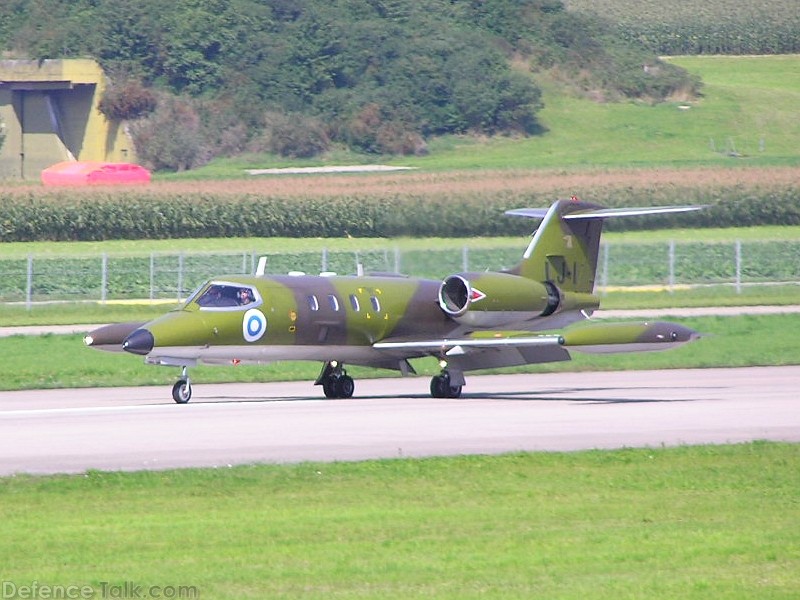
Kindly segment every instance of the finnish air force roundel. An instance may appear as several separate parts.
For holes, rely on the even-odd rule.
[[[257,342],[264,334],[266,332],[267,324],[266,318],[260,310],[254,308],[245,312],[243,319],[243,335],[246,342]]]

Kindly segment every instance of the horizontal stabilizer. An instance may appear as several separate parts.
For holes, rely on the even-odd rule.
[[[649,215],[687,212],[705,209],[706,205],[685,205],[681,206],[663,206],[628,208],[602,208],[586,210],[581,210],[563,215],[562,218],[566,220],[580,220]],[[548,209],[536,208],[522,208],[505,211],[505,215],[541,219],[546,216]]]

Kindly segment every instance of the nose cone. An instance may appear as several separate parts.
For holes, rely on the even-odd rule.
[[[152,351],[154,344],[154,338],[152,334],[149,330],[142,328],[138,328],[126,337],[122,345],[123,350],[138,355],[147,355]]]
[[[106,325],[89,332],[84,338],[84,342],[86,346],[105,351],[114,352],[118,352],[122,351],[122,343],[132,332],[142,327],[145,323],[140,321],[138,322],[129,322]]]

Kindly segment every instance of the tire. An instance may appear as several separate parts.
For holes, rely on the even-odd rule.
[[[462,386],[448,386],[448,390],[447,397],[450,398],[460,398],[462,391]]]
[[[174,385],[172,389],[172,396],[175,402],[179,404],[187,404],[191,398],[192,392],[191,384],[186,379],[179,379]]]
[[[442,375],[438,375],[431,378],[430,390],[431,396],[435,398],[442,398],[446,397],[449,390],[449,378]]]
[[[352,398],[354,391],[354,380],[349,375],[343,375],[335,382],[335,389],[339,398]]]
[[[331,378],[326,378],[322,384],[324,394],[326,398],[332,399],[337,397],[336,386],[336,381]]]

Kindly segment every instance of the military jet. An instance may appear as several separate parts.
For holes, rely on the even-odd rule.
[[[360,365],[394,370],[406,375],[416,373],[409,359],[435,356],[442,370],[430,382],[430,396],[454,398],[461,396],[466,371],[528,364],[570,360],[572,351],[596,353],[633,352],[668,349],[694,340],[699,334],[683,325],[664,322],[601,322],[589,318],[600,302],[594,291],[600,237],[604,220],[610,218],[698,210],[702,206],[674,206],[622,209],[611,209],[574,199],[557,201],[547,209],[515,209],[505,214],[542,220],[517,266],[505,271],[456,273],[441,281],[382,274],[359,274],[351,276],[290,274],[265,276],[262,261],[254,274],[217,277],[205,282],[178,308],[150,322],[107,325],[92,332],[85,339],[86,346],[144,356],[147,364],[180,367],[182,372],[171,393],[176,403],[188,403],[193,392],[187,369],[198,364],[264,364],[284,360],[320,361],[323,367],[315,382],[327,398],[350,398],[356,386],[344,365]]]

